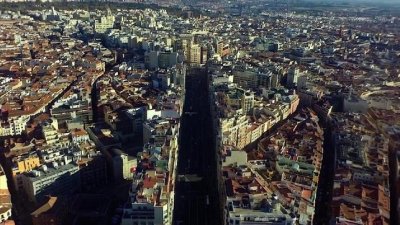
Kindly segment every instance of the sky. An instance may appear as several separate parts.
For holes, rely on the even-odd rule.
[[[347,2],[351,3],[362,2],[381,3],[398,3],[400,6],[400,0],[301,0],[304,1],[321,2]]]

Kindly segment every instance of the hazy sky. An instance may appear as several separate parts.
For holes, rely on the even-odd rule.
[[[399,3],[400,6],[400,0],[301,0],[304,1],[321,2],[354,2],[352,3],[357,2],[363,2],[380,3]]]
[[[378,2],[376,3],[381,2],[387,2],[400,3],[400,0],[304,0],[302,1],[306,1],[323,2]]]

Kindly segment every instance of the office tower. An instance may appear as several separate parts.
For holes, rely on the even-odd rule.
[[[257,82],[259,87],[263,87],[267,89],[270,89],[271,87],[271,77],[272,73],[268,71],[266,72],[258,73],[257,76]]]
[[[205,64],[207,62],[208,58],[208,49],[206,45],[205,45],[201,47],[201,64]]]
[[[287,87],[295,87],[297,84],[298,79],[299,75],[299,69],[294,67],[293,67],[289,69],[287,76]]]
[[[189,53],[190,51],[190,56],[189,60],[190,64],[201,64],[201,55],[202,51],[200,45],[196,44],[192,45],[190,47]]]
[[[193,35],[189,34],[183,34],[181,35],[180,36],[180,40],[177,40],[176,43],[175,47],[176,51],[180,51],[179,50],[183,52],[184,60],[188,62],[190,62],[190,49],[193,44],[194,40],[194,39]]]
[[[243,110],[243,113],[247,113],[249,110],[253,108],[254,104],[254,93],[247,91],[242,96],[241,102],[241,106]]]

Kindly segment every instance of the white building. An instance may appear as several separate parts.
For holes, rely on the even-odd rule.
[[[247,155],[246,151],[239,150],[232,148],[227,148],[229,149],[225,149],[225,153],[222,166],[227,166],[234,165],[239,166],[246,165],[247,163]]]
[[[90,138],[87,132],[83,129],[75,129],[71,131],[71,135],[72,141],[74,144],[78,144],[84,142],[86,142],[90,140]]]
[[[167,196],[165,196],[165,188],[164,183],[159,181],[155,176],[149,175],[138,174],[133,181],[131,189],[129,194],[130,196],[130,203],[124,209],[122,218],[121,225],[168,225],[172,223],[171,218],[172,213],[169,212],[169,204]]]
[[[30,118],[30,116],[22,115],[23,116],[18,116],[9,118],[8,121],[0,123],[0,136],[6,136],[10,135],[11,136],[16,135],[20,135],[25,129],[26,125]]]
[[[127,179],[132,179],[132,178],[137,166],[137,159],[133,157],[128,156],[127,154],[122,152],[121,150],[115,148],[110,150],[110,152],[112,155],[112,162],[114,179],[118,180]]]
[[[67,194],[72,193],[80,188],[80,178],[78,173],[79,169],[78,165],[72,163],[70,164],[62,165],[65,163],[60,163],[60,166],[57,162],[53,162],[51,166],[43,165],[40,170],[34,170],[28,173],[22,174],[21,179],[23,184],[23,188],[28,197],[29,200],[34,202],[38,199],[46,195],[52,195]]]
[[[234,216],[230,216],[227,224],[230,225],[292,225],[293,223],[292,219],[289,216],[281,214],[271,213],[266,213],[259,211],[253,211],[250,213],[240,213],[239,215],[235,214]]]
[[[12,209],[11,196],[9,192],[7,183],[7,179],[2,167],[0,165],[0,222],[1,224],[10,218],[12,214]]]
[[[295,224],[293,220],[288,214],[284,214],[279,211],[279,204],[272,204],[268,202],[267,206],[269,212],[265,212],[258,210],[252,209],[249,202],[249,206],[246,206],[246,203],[240,199],[234,198],[227,198],[227,225],[290,225]]]

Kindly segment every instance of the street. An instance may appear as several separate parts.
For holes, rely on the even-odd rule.
[[[188,73],[186,80],[186,93],[181,124],[179,145],[180,144],[178,163],[178,176],[176,186],[176,192],[173,224],[178,225],[217,225],[222,224],[222,211],[220,205],[221,198],[218,191],[218,177],[220,173],[217,170],[217,164],[215,144],[215,140],[210,109],[210,101],[208,93],[208,77],[204,69],[196,69]]]

